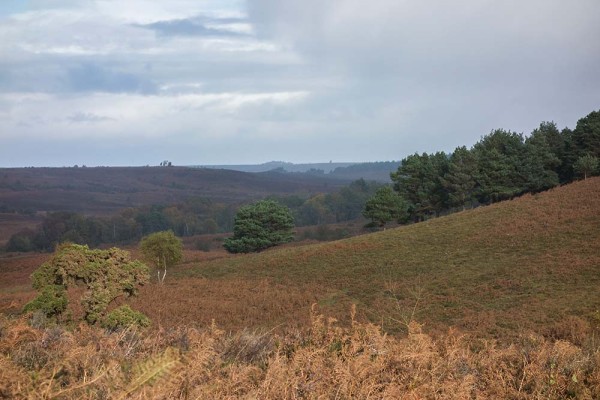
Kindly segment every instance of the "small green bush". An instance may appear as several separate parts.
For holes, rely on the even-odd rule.
[[[147,316],[140,312],[131,309],[129,305],[124,305],[115,309],[108,313],[102,324],[103,327],[110,330],[116,330],[125,328],[131,326],[146,327],[150,325],[151,321]]]
[[[77,285],[83,285],[86,289],[81,298],[81,303],[85,312],[84,319],[92,325],[104,318],[108,305],[121,295],[132,296],[137,294],[138,286],[142,286],[149,281],[148,267],[139,261],[131,259],[130,254],[126,251],[115,248],[104,250],[97,249],[91,250],[86,246],[71,244],[60,244],[50,259],[36,270],[32,275],[33,288],[39,291],[38,297],[24,307],[26,312],[40,310],[50,317],[58,316],[66,310],[68,302],[65,289]]]

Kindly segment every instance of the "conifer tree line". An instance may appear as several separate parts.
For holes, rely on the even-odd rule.
[[[470,150],[465,146],[458,147],[450,154],[439,152],[432,154],[413,154],[403,159],[397,171],[391,174],[393,185],[397,198],[390,197],[390,189],[380,189],[366,204],[364,215],[372,220],[373,225],[383,226],[392,219],[399,222],[420,221],[446,212],[460,210],[482,204],[488,204],[516,197],[526,193],[536,193],[579,178],[585,178],[599,173],[600,143],[600,111],[595,111],[578,121],[575,129],[564,128],[560,131],[554,122],[543,122],[527,137],[520,133],[498,129],[484,136]]]

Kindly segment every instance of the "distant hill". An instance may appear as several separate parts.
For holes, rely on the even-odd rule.
[[[271,171],[283,173],[304,173],[314,175],[323,175],[329,178],[347,181],[353,181],[359,179],[372,180],[380,182],[391,182],[390,177],[390,173],[398,169],[400,162],[393,161],[358,163],[317,163],[299,164],[277,161],[270,162],[256,165],[224,165],[202,166],[191,166],[195,168],[218,169],[233,170],[245,172],[267,172]]]
[[[110,213],[129,207],[152,204],[173,204],[195,196],[231,204],[261,198],[275,194],[310,194],[331,192],[343,185],[341,181],[323,176],[316,176],[308,174],[248,173],[229,170],[204,169],[181,167],[104,167],[82,168],[34,168],[0,169],[0,212],[72,211],[90,214]]]
[[[245,165],[204,165],[192,166],[190,167],[213,169],[222,169],[239,171],[244,172],[265,172],[280,169],[282,169],[286,172],[306,172],[310,170],[321,170],[325,173],[329,173],[337,168],[350,166],[357,163],[341,162],[295,164],[281,161],[272,161],[267,163],[252,165],[253,164]]]

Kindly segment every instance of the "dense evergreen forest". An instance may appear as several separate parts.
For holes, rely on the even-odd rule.
[[[396,208],[383,217],[377,212],[379,223],[394,219],[400,222],[418,221],[454,211],[513,198],[526,193],[534,193],[598,173],[598,159],[600,155],[600,111],[595,111],[578,121],[575,129],[564,128],[560,131],[554,122],[543,122],[529,136],[501,129],[494,130],[469,149],[465,146],[456,148],[451,154],[442,152],[411,155],[402,160],[396,172],[391,173],[394,192],[400,199],[392,198],[380,183],[360,179],[333,193],[302,197],[297,195],[269,197],[292,209],[296,226],[320,225],[354,220],[360,217],[367,203],[373,208]],[[48,213],[38,230],[27,229],[13,235],[6,246],[6,251],[52,251],[57,243],[67,241],[95,246],[105,243],[132,243],[151,233],[170,229],[178,236],[232,232],[234,215],[241,204],[224,204],[204,198],[193,197],[180,204],[147,206],[127,209],[112,217],[88,217],[72,212]]]
[[[600,155],[600,111],[595,111],[578,121],[575,129],[566,128],[559,130],[554,122],[542,122],[527,138],[522,134],[501,129],[495,130],[484,136],[470,149],[464,146],[456,148],[453,153],[415,154],[405,158],[396,172],[392,173],[394,189],[404,202],[405,212],[401,214],[405,220],[419,221],[443,213],[513,198],[526,193],[534,193],[598,173],[598,159]]]

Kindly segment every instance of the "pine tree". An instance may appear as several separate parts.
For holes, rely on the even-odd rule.
[[[533,130],[528,140],[535,140],[533,141],[543,140],[547,143],[549,150],[558,160],[558,162],[554,161],[551,169],[558,174],[559,182],[567,182],[571,180],[573,175],[572,168],[573,160],[571,148],[571,137],[572,131],[566,128],[561,131],[557,128],[556,123],[544,121],[540,123],[539,127]]]
[[[293,239],[293,234],[292,229],[294,224],[292,215],[288,207],[283,206],[276,202],[271,200],[264,200],[240,208],[236,215],[234,225],[234,233],[233,237],[226,239],[223,245],[227,251],[233,253],[241,253],[258,252],[277,245],[289,242]]]
[[[466,206],[472,204],[474,199],[476,182],[475,177],[477,170],[477,161],[474,155],[464,146],[456,148],[450,158],[448,171],[442,178],[442,185],[448,194],[448,202],[451,207],[460,207],[464,210]]]
[[[374,196],[367,201],[363,213],[364,217],[371,219],[373,225],[384,227],[386,223],[394,220],[401,222],[407,218],[407,203],[396,193],[388,185],[377,190]]]
[[[429,216],[439,213],[445,206],[445,192],[442,186],[441,178],[446,172],[448,165],[448,159],[444,152],[439,152],[429,156],[426,152],[421,155],[417,154],[409,156],[403,159],[401,164],[397,171],[391,174],[391,178],[394,183],[394,188],[408,203],[408,209],[411,216],[416,220],[422,220]]]
[[[525,141],[525,150],[523,166],[523,171],[526,178],[526,185],[525,189],[530,192],[537,192],[549,189],[559,184],[559,178],[557,170],[561,162],[557,155],[553,153],[550,146],[547,141],[546,136],[534,134]]]
[[[590,154],[596,157],[600,157],[600,111],[594,111],[578,121],[572,135],[577,158]]]
[[[527,178],[524,172],[525,152],[523,135],[499,129],[484,137],[472,148],[477,160],[478,170],[476,178],[477,184],[477,198],[482,203],[495,202],[511,198],[524,192],[526,186]]]

